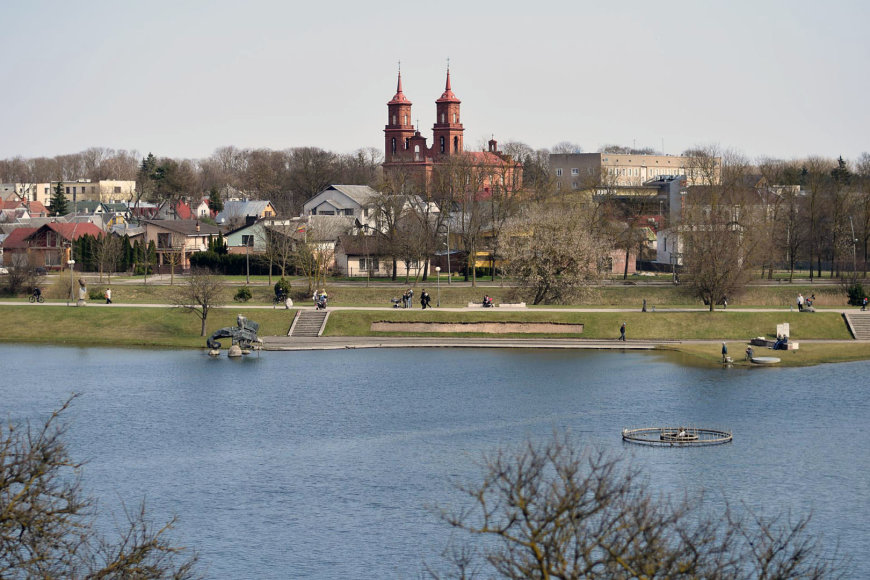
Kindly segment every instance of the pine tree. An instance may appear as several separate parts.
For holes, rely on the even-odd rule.
[[[53,193],[50,203],[53,215],[58,216],[62,216],[68,214],[68,204],[66,196],[65,197],[63,182],[58,181]]]
[[[220,212],[224,210],[224,205],[219,192],[216,187],[212,187],[210,191],[209,202],[209,207],[212,211],[216,212]]]

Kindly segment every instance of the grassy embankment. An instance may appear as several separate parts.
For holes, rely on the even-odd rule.
[[[740,298],[732,298],[729,312],[668,312],[661,309],[700,305],[672,286],[640,286],[616,284],[595,290],[588,300],[575,306],[638,309],[631,312],[555,312],[546,307],[534,307],[524,311],[484,311],[450,312],[434,310],[332,311],[325,334],[332,336],[369,336],[372,321],[431,321],[448,322],[505,321],[547,321],[585,324],[581,338],[614,339],[620,322],[627,321],[628,339],[729,340],[729,351],[736,362],[742,359],[745,341],[754,336],[772,336],[777,323],[790,322],[793,340],[851,338],[839,313],[821,311],[811,315],[788,311],[797,293],[816,294],[818,306],[843,307],[844,298],[837,286],[781,285],[748,288]],[[132,308],[122,304],[169,303],[178,289],[168,285],[112,284],[116,305],[110,308],[66,308],[32,305],[1,308],[5,341],[114,346],[203,347],[204,339],[199,336],[200,319],[173,308]],[[809,344],[800,350],[777,354],[788,364],[808,364],[870,358],[870,346],[859,343]],[[261,324],[261,336],[285,335],[295,311],[271,308],[271,289],[265,278],[252,281],[253,300],[246,305],[260,305],[262,309],[241,311]],[[328,286],[332,306],[388,306],[390,297],[400,294],[404,285],[374,282],[369,286]],[[509,300],[510,289],[497,286],[474,288],[441,284],[441,301],[443,307],[459,307],[487,292],[498,302]],[[231,297],[244,280],[230,280],[222,300],[227,306],[210,314],[207,334],[221,327],[234,325],[238,310]],[[683,344],[674,348],[705,362],[718,362],[720,345],[716,344]],[[66,285],[61,281],[45,288],[48,299],[60,300]],[[741,306],[782,307],[782,312],[739,312],[733,308]],[[303,280],[292,285],[300,289],[295,297],[308,303]],[[645,297],[649,308],[659,306],[659,312],[640,313],[639,305]],[[443,334],[439,336],[481,336],[473,334]],[[106,286],[92,279],[89,287]],[[435,301],[437,293],[427,286]],[[417,296],[424,286],[418,285]]]

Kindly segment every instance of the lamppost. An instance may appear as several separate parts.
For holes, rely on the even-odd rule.
[[[435,270],[436,272],[437,299],[436,302],[437,307],[440,307],[440,273],[441,269],[440,266],[436,266]]]
[[[249,276],[249,249],[252,241],[253,235],[249,236],[243,236],[243,240],[245,244],[246,248],[246,285],[250,285]]]
[[[71,282],[70,291],[70,301],[75,303],[74,286],[74,270],[75,260],[70,258],[67,262],[70,272],[70,284]]]
[[[446,232],[447,232],[446,239],[447,259],[448,277],[448,284],[451,285],[452,271],[450,261],[449,237],[449,221],[446,225],[447,225]]]

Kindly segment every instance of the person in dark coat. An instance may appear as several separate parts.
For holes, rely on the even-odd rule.
[[[626,329],[626,324],[624,321],[620,327],[620,336],[618,340],[625,341],[626,341],[626,335],[625,337]]]
[[[421,292],[420,300],[421,306],[424,311],[427,307],[431,308],[430,304],[431,300],[430,296],[425,289]]]

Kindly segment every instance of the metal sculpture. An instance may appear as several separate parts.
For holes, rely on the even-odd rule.
[[[207,347],[214,350],[221,348],[221,343],[215,339],[230,337],[233,345],[237,345],[243,350],[249,350],[253,348],[257,348],[262,345],[262,340],[258,338],[257,333],[259,329],[259,324],[249,320],[245,317],[240,315],[237,318],[237,327],[224,327],[214,332],[207,340]]]

